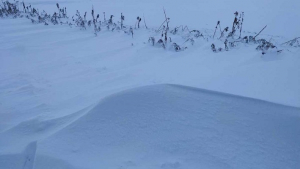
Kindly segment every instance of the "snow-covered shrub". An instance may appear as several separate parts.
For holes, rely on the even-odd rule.
[[[56,5],[58,9],[59,13],[58,14],[58,18],[68,18],[67,14],[67,10],[65,6],[65,8],[60,8],[58,2]]]
[[[85,21],[81,16],[79,11],[77,10],[75,18],[74,16],[72,17],[74,22],[75,22],[78,27],[80,27],[80,29],[86,29],[86,25]]]
[[[229,27],[225,27],[222,31],[220,21],[218,21],[214,31],[208,30],[194,30],[190,31],[188,27],[181,25],[170,30],[169,23],[171,19],[167,17],[165,9],[164,12],[164,21],[157,30],[152,32],[160,34],[159,40],[157,42],[154,37],[150,37],[148,41],[152,46],[156,46],[166,48],[168,47],[177,51],[181,51],[187,48],[185,43],[189,42],[193,46],[197,39],[201,37],[208,42],[213,42],[211,48],[213,52],[228,50],[234,48],[240,44],[245,44],[249,45],[258,44],[256,49],[264,52],[277,47],[270,42],[264,39],[256,40],[256,38],[267,26],[264,27],[259,33],[254,36],[247,36],[241,37],[244,18],[244,12],[234,12],[234,19],[231,30],[229,31]],[[95,36],[96,34],[101,31],[101,27],[106,28],[111,31],[117,30],[121,30],[133,37],[134,34],[133,27],[129,25],[128,28],[124,24],[125,17],[121,12],[121,20],[114,23],[113,19],[114,15],[111,15],[107,21],[105,12],[103,12],[104,17],[103,23],[99,20],[99,13],[96,17],[92,7],[92,20],[87,20],[88,13],[85,12],[83,18],[77,9],[76,15],[72,17],[72,21],[68,19],[66,7],[61,8],[57,2],[56,5],[58,11],[51,15],[47,14],[44,10],[40,13],[38,9],[31,6],[32,5],[26,6],[24,2],[20,3],[18,1],[10,2],[6,0],[0,3],[0,17],[20,18],[25,17],[35,24],[42,23],[46,24],[51,23],[55,25],[60,24],[76,25],[78,27],[85,30],[89,27],[93,27]],[[299,38],[294,39],[282,44],[295,47],[300,47]],[[141,17],[138,16],[135,24],[135,28],[140,28]],[[181,40],[184,41],[182,45],[178,45],[178,37],[181,37]],[[219,38],[215,38],[217,35],[218,28],[221,34]],[[226,46],[221,45],[213,39],[217,39]],[[239,29],[239,39],[235,37]],[[177,38],[171,37],[167,35],[172,35],[177,36]],[[177,43],[171,41],[174,38]],[[144,18],[145,27],[147,28],[146,23]],[[21,3],[21,11],[19,8]],[[225,32],[229,32],[227,36]],[[223,47],[215,47],[217,46],[221,46]]]
[[[38,17],[39,23],[43,23],[47,24],[47,20],[49,20],[51,16],[49,15],[44,11],[42,12],[41,13]]]
[[[276,48],[276,46],[264,39],[261,39],[256,41],[259,45],[260,46],[257,46],[256,50],[258,50],[262,51],[262,54],[265,54],[267,50],[271,49]]]
[[[18,2],[11,3],[8,1],[2,1],[2,4],[0,4],[0,17],[4,17],[13,16],[11,17],[16,18],[18,15],[19,17],[20,12],[18,6]]]
[[[243,20],[244,14],[244,12],[241,12],[240,15],[239,14],[237,11],[234,13],[235,17],[233,23],[231,33],[230,31],[227,37],[227,38],[232,37],[230,38],[234,38],[234,36],[237,30],[240,30],[240,34],[239,38],[241,38],[242,27],[244,19]],[[239,16],[239,18],[237,17]]]

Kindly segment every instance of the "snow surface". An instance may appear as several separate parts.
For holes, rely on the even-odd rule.
[[[35,157],[35,168],[49,169],[54,168],[158,168],[239,168],[298,168],[300,164],[299,158],[300,146],[300,122],[300,109],[258,100],[189,87],[174,85],[153,85],[145,87],[133,89],[111,95],[100,102],[93,109],[81,112],[80,118],[73,122],[73,116],[69,116],[43,121],[27,121],[2,134],[0,144],[8,150],[17,149],[25,143],[40,139]],[[61,121],[67,122],[67,126],[62,125]],[[53,134],[53,125],[57,125]],[[1,160],[8,159],[5,155]],[[20,137],[17,141],[14,136]],[[17,155],[13,156],[17,159]]]
[[[150,29],[158,28],[164,19],[163,6],[171,19],[170,26],[188,25],[192,29],[200,29],[211,33],[218,19],[223,27],[232,25],[234,11],[245,11],[244,34],[253,35],[267,25],[269,26],[259,37],[270,39],[277,45],[300,35],[300,22],[296,22],[300,16],[300,4],[298,0],[209,1],[199,0],[174,1],[164,0],[138,1],[134,0],[68,1],[46,1],[28,0],[33,6],[51,12],[57,10],[55,3],[59,2],[61,6],[66,6],[69,15],[73,15],[78,8],[82,13],[91,10],[92,4],[102,20],[102,11],[108,15],[113,14],[117,17],[122,11],[125,16],[125,24],[134,26],[137,16],[145,16],[149,29],[134,30],[135,34],[134,38],[122,32],[101,31],[96,38],[91,29],[84,31],[75,27],[33,24],[28,19],[0,19],[0,168],[17,169],[22,168],[31,169],[60,168],[64,169],[125,168],[252,168],[300,168],[300,108],[300,73],[300,48],[288,48],[280,54],[269,53],[263,56],[250,45],[242,45],[227,52],[213,53],[210,48],[211,42],[199,40],[182,53],[150,46],[147,41],[150,36],[160,36]],[[173,40],[180,43],[184,42],[179,36],[172,36]]]

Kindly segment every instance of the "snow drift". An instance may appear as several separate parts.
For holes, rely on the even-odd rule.
[[[27,0],[26,4],[50,13],[58,12],[55,2],[66,8],[70,17],[78,10],[83,14],[87,11],[89,20],[92,6],[103,21],[103,13],[115,16],[114,21],[119,22],[121,11],[126,19],[124,24],[134,26],[137,16],[145,16],[149,28],[134,29],[134,38],[121,31],[113,31],[104,29],[95,38],[92,28],[84,30],[66,25],[51,25],[33,24],[26,18],[0,18],[0,169],[128,169],[133,168],[142,169],[231,168],[241,169],[246,168],[283,168],[300,169],[300,143],[300,48],[286,47],[282,54],[270,53],[263,55],[252,47],[244,44],[226,52],[212,53],[210,45],[214,43],[224,45],[222,41],[199,39],[194,45],[185,43],[185,34],[170,35],[175,43],[190,45],[187,51],[181,52],[151,46],[147,41],[151,37],[161,37],[160,32],[154,32],[164,20],[163,7],[171,19],[170,28],[186,24],[191,29],[199,29],[212,36],[217,20],[221,21],[222,28],[232,25],[234,11],[246,12],[242,35],[255,35],[263,26],[269,25],[258,37],[274,42],[276,46],[300,35],[299,22],[295,22],[299,17],[300,1],[293,0],[261,1],[214,1],[192,0],[185,1],[159,0],[146,1],[126,0],[113,0],[51,1]],[[221,36],[218,30],[216,36]]]
[[[62,127],[50,136],[42,139],[38,139],[34,169],[63,168],[93,169],[106,168],[162,168],[166,169],[181,168],[240,168],[298,168],[300,164],[299,158],[300,154],[300,109],[258,100],[195,88],[175,85],[154,85],[133,89],[118,93],[105,98],[91,110],[87,111],[77,120]],[[8,156],[3,154],[0,158],[1,165],[6,164],[8,168],[14,169],[2,160]],[[6,140],[1,136],[10,130],[0,134],[0,141]]]

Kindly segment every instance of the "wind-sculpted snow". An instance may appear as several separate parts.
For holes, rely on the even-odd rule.
[[[13,169],[20,169],[18,168],[27,169],[33,169],[34,165],[35,156],[37,147],[37,142],[35,141],[28,144],[23,152],[19,154],[9,154],[1,155],[0,153],[0,164],[2,168]]]
[[[53,119],[43,120],[40,116],[26,121],[24,121],[13,127],[0,133],[0,143],[1,149],[0,154],[15,153],[17,152],[26,146],[31,142],[39,141],[46,138],[62,129],[67,126],[71,124],[90,110],[92,108],[88,107],[87,108],[63,117]]]
[[[57,6],[66,7],[70,22],[78,9],[82,16],[87,12],[87,20],[91,20],[91,10],[100,15],[98,22],[104,20],[104,11],[108,20],[114,14],[113,21],[120,26],[121,14],[125,16],[124,25],[134,27],[138,17],[142,17],[140,29],[133,29],[134,36],[104,25],[95,38],[93,26],[83,30],[73,25],[44,25],[25,18],[15,18],[12,14],[0,19],[0,169],[151,169],[230,168],[234,169],[257,168],[300,169],[300,163],[300,119],[300,48],[289,44],[299,41],[290,40],[299,36],[300,1],[296,0],[207,1],[199,0],[150,0],[99,0],[61,0],[55,1],[25,0],[26,5],[32,5],[40,14],[45,10],[49,15],[59,11]],[[227,51],[213,53],[211,47],[212,42],[217,48],[225,44],[217,39],[223,35],[218,28],[213,38],[216,22],[220,21],[219,28],[231,27],[235,11],[245,12],[242,35],[256,36],[260,29],[265,28],[258,37],[284,49],[281,53],[271,52],[263,55],[248,44],[241,43]],[[183,52],[176,52],[171,48],[164,48],[148,43],[153,39],[159,40],[161,33],[156,31],[165,19],[163,8],[170,19],[170,41],[188,49]],[[211,38],[198,37],[198,30]],[[146,19],[148,30],[143,26]],[[193,40],[185,35],[194,35]],[[174,27],[182,31],[175,33]],[[196,31],[187,32],[187,28]],[[17,9],[23,9],[21,4]]]
[[[39,140],[35,164],[35,169],[44,168],[87,168],[91,169],[106,168],[165,168],[169,169],[178,168],[237,168],[241,169],[248,168],[288,168],[297,169],[300,164],[299,160],[300,152],[300,109],[258,100],[215,92],[207,90],[175,85],[154,85],[129,90],[115,94],[105,98],[91,110],[76,121],[47,138]]]

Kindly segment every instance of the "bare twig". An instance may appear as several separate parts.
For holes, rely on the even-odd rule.
[[[169,17],[168,19],[167,16],[164,8],[163,7],[165,18],[167,23],[167,27],[165,33],[165,43],[167,43],[168,38],[167,37],[167,33],[169,29],[169,24],[168,26],[169,21]]]
[[[163,7],[165,17],[167,24],[167,29],[169,28],[169,24],[168,26],[169,20],[168,22],[169,17],[168,19],[167,16],[164,8]]]
[[[227,32],[229,28],[227,26],[221,33],[220,37],[218,38],[220,39],[224,36],[224,32]]]
[[[190,32],[189,28],[186,26],[183,28],[183,31],[188,30],[188,32]]]
[[[144,23],[147,30],[148,28],[146,24],[146,21],[144,15],[143,13],[143,15]]]
[[[266,25],[255,37],[254,35],[254,39],[268,26]]]
[[[239,38],[241,38],[242,31],[244,18],[244,13],[243,11],[241,15],[242,19],[240,31],[240,35]]]
[[[160,31],[160,29],[167,20],[164,20],[164,21],[156,31],[156,32]]]
[[[216,27],[215,26],[215,31],[213,37],[214,39],[216,31],[218,26],[220,23],[220,21],[218,21]],[[221,29],[220,28],[220,30],[221,30]]]

